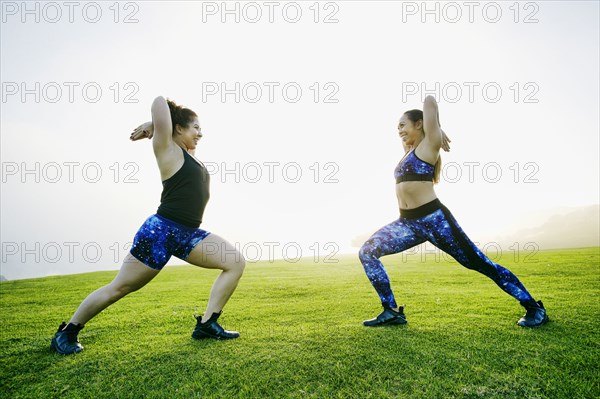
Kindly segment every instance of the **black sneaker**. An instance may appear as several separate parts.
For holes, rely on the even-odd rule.
[[[202,318],[201,316],[195,316],[197,320],[197,324],[191,336],[195,339],[200,339],[209,338],[221,340],[232,339],[237,338],[241,335],[238,332],[225,330],[224,328],[217,323],[217,320],[221,314],[221,312],[217,313],[213,313],[211,317],[204,323],[201,322]]]
[[[85,327],[83,326],[70,323],[68,325],[63,321],[51,341],[51,348],[61,354],[70,354],[82,352],[84,348],[79,342],[77,336],[79,332]]]
[[[547,314],[542,301],[536,301],[536,306],[530,305],[523,305],[526,309],[526,314],[516,323],[522,327],[537,327],[541,326],[549,321]]]
[[[375,318],[370,320],[365,320],[363,323],[364,326],[373,327],[391,325],[399,325],[408,324],[404,314],[404,307],[399,307],[399,311],[397,312],[390,308],[384,306],[384,311]]]

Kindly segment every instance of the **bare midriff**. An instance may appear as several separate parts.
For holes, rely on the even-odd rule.
[[[437,197],[433,188],[433,182],[421,181],[407,181],[396,184],[396,194],[398,201],[399,209],[413,209],[432,201],[436,199]]]

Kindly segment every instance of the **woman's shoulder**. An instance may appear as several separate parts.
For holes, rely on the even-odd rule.
[[[171,165],[175,163],[183,163],[185,160],[184,150],[181,147],[174,143],[173,143],[165,148],[154,149],[154,154],[159,166],[164,165]]]
[[[434,165],[438,158],[439,154],[439,149],[436,150],[434,146],[428,143],[428,142],[425,138],[413,151],[414,155],[419,159],[432,165]]]

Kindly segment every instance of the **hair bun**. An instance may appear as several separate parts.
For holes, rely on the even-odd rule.
[[[197,116],[195,112],[189,109],[176,104],[174,101],[167,98],[166,101],[169,107],[172,123],[173,132],[175,132],[176,125],[179,125],[185,127],[191,122],[193,118]]]
[[[177,117],[173,119],[178,119],[180,118],[176,118],[181,114],[182,107],[178,105],[173,101],[169,99],[167,99],[167,103],[169,107],[172,117],[174,116]]]

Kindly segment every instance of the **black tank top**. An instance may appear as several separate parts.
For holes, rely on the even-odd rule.
[[[197,228],[201,224],[204,210],[209,198],[209,176],[208,172],[204,166],[199,164],[195,159],[182,148],[184,156],[184,162],[180,169],[172,176],[168,179],[162,182],[163,186],[163,190],[161,196],[161,203],[157,211],[157,214],[171,220],[189,227]]]

